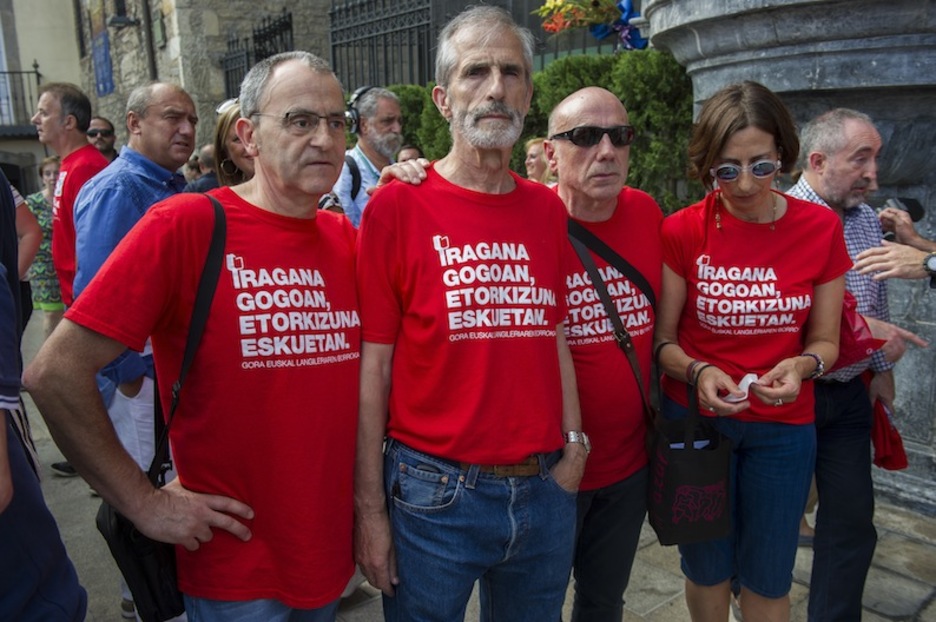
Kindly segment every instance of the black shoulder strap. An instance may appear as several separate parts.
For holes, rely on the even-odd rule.
[[[352,186],[350,195],[352,200],[356,198],[360,191],[362,182],[360,170],[354,158],[350,154],[345,154],[345,161],[350,171],[352,179]]]
[[[655,309],[655,300],[649,285],[642,275],[602,241],[574,220],[569,219],[569,239],[587,272],[614,329],[613,334],[620,348],[628,360],[637,383],[642,402],[646,422],[649,427],[653,427],[655,415],[647,395],[648,385],[644,379],[630,334],[625,328],[595,263],[588,250],[591,245],[587,246],[576,233],[573,226],[586,232],[592,240],[597,240],[605,250],[621,261],[610,261],[601,253],[592,247],[599,255],[624,274],[634,283],[643,289],[637,280],[633,278],[631,273],[636,274],[642,283],[646,284],[648,297]],[[620,262],[626,270],[618,266]]]
[[[222,207],[214,197],[206,195],[211,202],[214,210],[214,224],[209,251],[200,278],[193,308],[189,330],[178,379],[172,386],[170,407],[167,421],[156,448],[154,457],[147,475],[155,486],[169,465],[169,454],[168,433],[179,402],[179,394],[199,344],[208,316],[210,307],[215,293],[223,262],[224,249],[226,238],[226,218]],[[157,413],[156,417],[161,417],[161,413]]]
[[[609,264],[613,266],[624,275],[646,295],[652,308],[656,310],[656,302],[655,295],[648,281],[636,268],[608,246],[607,244],[578,222],[570,218],[568,222],[568,229],[570,238],[577,238]]]

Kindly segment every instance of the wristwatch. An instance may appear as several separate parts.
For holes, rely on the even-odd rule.
[[[930,277],[930,287],[936,290],[936,252],[932,252],[924,257],[923,264],[924,269]]]
[[[821,356],[815,353],[809,352],[803,352],[800,356],[813,358],[816,363],[816,367],[812,373],[808,377],[808,379],[815,379],[819,378],[824,374],[825,370],[824,362]]]
[[[584,432],[576,431],[570,431],[565,433],[564,437],[566,443],[580,443],[584,445],[587,455],[591,450],[591,444],[589,438]]]

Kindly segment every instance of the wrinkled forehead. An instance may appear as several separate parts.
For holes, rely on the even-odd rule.
[[[59,95],[52,91],[45,91],[40,97],[38,101],[40,107],[49,110],[60,108],[61,102]]]
[[[873,125],[858,119],[847,119],[844,125],[845,143],[845,147],[842,151],[846,156],[857,153],[864,153],[875,154],[879,152],[882,146],[882,140],[878,131]]]
[[[343,113],[345,106],[340,84],[335,76],[330,72],[317,70],[295,60],[286,62],[275,67],[267,82],[258,103],[261,111],[269,109],[284,110],[301,108],[322,114]]]
[[[163,88],[154,92],[151,102],[147,107],[156,109],[163,108],[169,108],[180,109],[194,114],[195,108],[194,102],[186,92],[172,88]]]
[[[456,65],[456,69],[474,65],[504,66],[511,65],[519,67],[529,76],[532,70],[526,61],[522,42],[515,32],[504,26],[483,27],[479,25],[471,25],[459,30],[452,39],[452,44],[457,53],[458,61]]]

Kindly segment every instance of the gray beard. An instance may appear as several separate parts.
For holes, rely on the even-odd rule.
[[[375,131],[368,131],[366,138],[372,148],[385,158],[392,160],[402,145],[403,138],[402,134],[392,132],[380,134]]]
[[[459,132],[471,146],[480,149],[510,149],[520,137],[523,125],[523,117],[516,111],[499,102],[495,102],[469,113],[465,110],[454,111],[451,127],[453,133]],[[477,126],[478,118],[493,112],[509,115],[510,119],[506,127],[487,129],[483,129]]]

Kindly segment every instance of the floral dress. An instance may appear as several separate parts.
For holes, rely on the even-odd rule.
[[[52,263],[52,207],[40,191],[26,197],[27,206],[38,222],[42,231],[42,240],[38,251],[33,262],[26,275],[26,279],[30,281],[34,308],[46,311],[63,310],[64,306],[62,302],[58,279]]]

